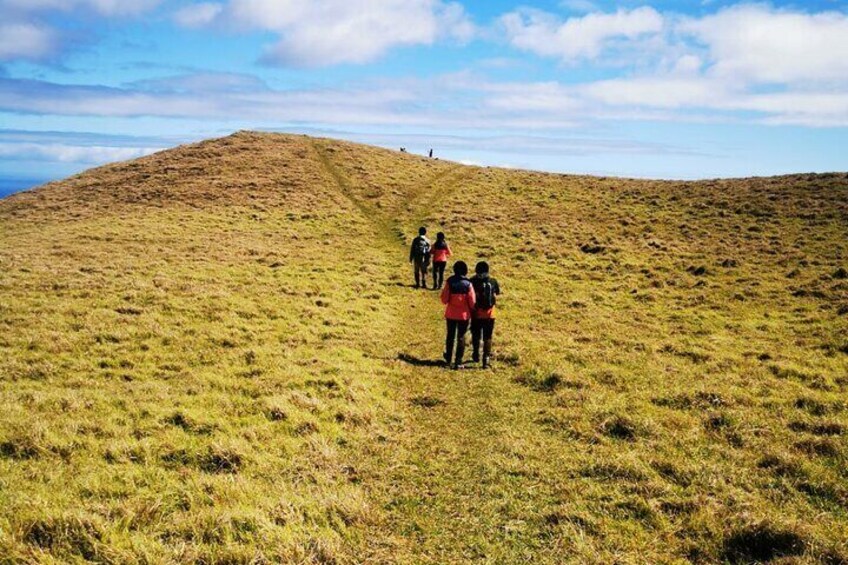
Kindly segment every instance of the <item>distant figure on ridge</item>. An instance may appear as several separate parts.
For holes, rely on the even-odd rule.
[[[446,240],[444,232],[438,232],[436,240],[431,249],[433,264],[433,290],[441,288],[444,283],[444,274],[448,258],[453,254]]]
[[[496,296],[500,294],[500,289],[496,280],[489,275],[489,264],[481,260],[475,267],[475,275],[470,281],[475,292],[475,304],[472,314],[471,328],[472,342],[472,358],[474,362],[480,362],[480,343],[482,335],[483,345],[482,368],[488,369],[491,357],[493,334],[495,322],[494,309],[496,301]]]
[[[449,365],[453,356],[454,342],[456,342],[456,350],[452,369],[459,369],[462,363],[465,347],[465,335],[467,331],[476,300],[474,288],[467,277],[468,267],[463,261],[457,261],[453,268],[455,274],[448,278],[441,293],[441,302],[446,305],[445,316],[447,328],[446,343],[444,355],[445,362]]]
[[[434,149],[430,148],[429,153],[429,158],[432,158],[433,156],[433,150]]]
[[[419,235],[413,239],[410,250],[409,261],[414,263],[415,288],[426,288],[427,284],[427,270],[430,258],[430,251],[431,247],[430,242],[426,236],[427,229],[424,227],[419,228]]]

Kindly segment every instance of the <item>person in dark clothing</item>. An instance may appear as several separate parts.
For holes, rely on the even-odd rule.
[[[419,229],[419,235],[413,239],[410,250],[409,261],[414,263],[414,268],[415,288],[426,288],[427,284],[426,278],[430,257],[431,244],[426,235],[427,230],[424,226]]]
[[[430,148],[429,153],[429,157],[432,158],[433,156],[433,150],[434,149]]]
[[[496,296],[500,294],[500,289],[497,281],[489,275],[489,266],[486,262],[482,261],[475,266],[475,276],[470,281],[475,292],[475,305],[472,312],[471,328],[472,340],[472,358],[474,362],[480,362],[480,345],[482,337],[483,347],[482,368],[488,368],[491,358],[493,335],[495,320],[495,311]]]
[[[444,283],[444,273],[448,258],[453,254],[445,238],[445,234],[440,231],[437,235],[437,239],[433,245],[430,252],[432,256],[433,262],[432,270],[433,276],[433,290],[441,288]]]
[[[444,358],[447,364],[451,363],[455,341],[456,347],[453,368],[458,369],[462,363],[465,346],[465,339],[475,302],[475,295],[473,286],[467,277],[468,267],[464,262],[459,261],[454,264],[454,275],[448,278],[441,293],[441,302],[446,305],[445,316],[447,328],[446,343]]]

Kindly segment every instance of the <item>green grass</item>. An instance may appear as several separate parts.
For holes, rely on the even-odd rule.
[[[0,562],[209,563],[307,562],[698,563],[767,561],[840,563],[848,560],[848,279],[848,176],[841,174],[684,183],[607,179],[470,167],[342,142],[294,136],[242,133],[98,169],[0,202]],[[431,365],[441,355],[443,323],[436,293],[409,289],[408,241],[421,223],[446,232],[458,260],[488,259],[503,288],[495,345],[495,369],[452,372]]]

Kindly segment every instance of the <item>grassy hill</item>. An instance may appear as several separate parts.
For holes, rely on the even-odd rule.
[[[0,563],[382,563],[750,563],[847,563],[848,546],[848,174],[689,182],[627,180],[472,167],[328,139],[244,132],[97,169],[0,200]],[[495,370],[449,371],[438,367],[444,332],[437,292],[413,290],[406,246],[420,224],[446,232],[458,260],[488,259],[504,290],[495,342]]]

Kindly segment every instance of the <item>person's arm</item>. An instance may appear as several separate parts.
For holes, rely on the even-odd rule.
[[[452,256],[452,252],[450,248],[449,244],[447,244],[446,249],[446,256],[448,257]]]
[[[449,284],[450,283],[446,282],[441,292],[440,297],[441,302],[446,305],[450,302],[450,289]]]
[[[469,291],[466,296],[467,298],[467,302],[469,310],[473,312],[476,306],[476,294],[473,285],[469,285]]]
[[[417,237],[412,241],[410,249],[409,262],[412,262],[414,258],[414,254],[416,245],[416,241]]]
[[[495,295],[500,295],[501,293],[499,285],[497,281],[494,281],[493,287],[493,291]]]

